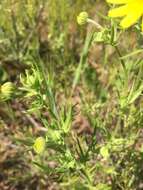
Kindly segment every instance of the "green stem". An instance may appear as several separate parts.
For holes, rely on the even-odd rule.
[[[87,22],[90,23],[94,24],[95,25],[97,29],[102,30],[103,28],[100,24],[93,20],[88,18]]]
[[[114,46],[117,53],[119,57],[120,58],[122,57],[122,55],[118,47],[119,46]],[[120,59],[122,65],[123,68],[126,74],[126,68],[125,63],[123,59]]]

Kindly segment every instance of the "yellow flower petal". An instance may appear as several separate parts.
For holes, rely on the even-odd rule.
[[[126,15],[128,11],[128,6],[126,5],[124,6],[123,6],[110,10],[108,14],[109,17],[121,17]]]
[[[139,14],[130,14],[128,15],[121,21],[120,26],[125,29],[126,28],[130,27],[131,26],[136,23],[138,19],[139,19],[141,15]]]
[[[137,22],[140,18],[141,17],[143,17],[143,0],[105,0],[109,3],[115,4],[116,5],[121,4],[121,6],[113,9],[109,11],[108,15],[110,16],[108,17],[121,17],[125,16],[121,22],[120,24],[122,28],[127,28],[131,26]],[[143,20],[142,22],[142,31],[143,29]]]
[[[126,4],[134,0],[105,0],[108,2],[106,3],[117,4]]]

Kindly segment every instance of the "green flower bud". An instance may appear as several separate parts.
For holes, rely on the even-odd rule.
[[[83,25],[87,23],[88,19],[88,13],[86,12],[81,12],[77,17],[77,22],[79,25]]]
[[[0,100],[2,100],[4,101],[10,99],[14,92],[15,88],[13,83],[11,82],[7,82],[3,84],[0,88],[0,97],[1,95]]]
[[[60,131],[56,130],[52,130],[50,131],[49,129],[49,135],[50,133],[49,139],[50,139],[55,142],[60,140],[61,139],[61,135]]]
[[[42,137],[38,137],[35,141],[35,142],[33,146],[34,151],[38,154],[44,153],[42,152],[45,150],[46,142],[44,138]]]

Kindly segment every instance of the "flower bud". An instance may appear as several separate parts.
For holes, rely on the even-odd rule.
[[[81,12],[77,17],[77,22],[79,25],[83,25],[87,23],[88,19],[88,13],[86,12]]]
[[[54,142],[57,142],[61,140],[61,132],[58,130],[48,130],[49,136],[47,136],[48,139]]]
[[[10,99],[14,92],[15,87],[14,86],[12,82],[7,82],[3,84],[0,88],[0,95],[1,95],[0,99],[4,101]]]
[[[44,138],[43,137],[40,137],[36,138],[36,139],[33,146],[34,151],[38,154],[44,153],[43,152],[45,149],[46,142]]]

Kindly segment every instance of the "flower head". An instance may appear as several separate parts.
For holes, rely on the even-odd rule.
[[[88,13],[86,12],[81,12],[77,17],[77,22],[79,25],[83,25],[87,23],[88,19]]]
[[[115,5],[122,5],[118,7],[110,10],[109,13],[109,17],[113,17],[111,18],[118,17],[124,17],[120,23],[120,26],[124,29],[128,28],[136,23],[141,17],[143,18],[143,0],[107,0],[107,2]],[[142,20],[142,32],[143,30],[143,19]]]
[[[46,142],[44,138],[42,137],[38,137],[38,139],[37,137],[33,146],[34,151],[38,154],[44,153],[43,152],[45,149]]]

